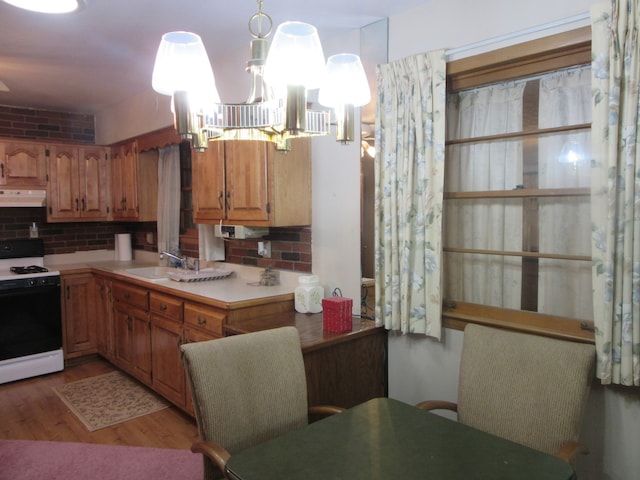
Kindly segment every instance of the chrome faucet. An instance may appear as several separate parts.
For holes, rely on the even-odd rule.
[[[186,256],[182,257],[180,257],[169,252],[163,250],[159,251],[160,259],[163,259],[165,254],[166,255],[179,263],[179,268],[187,269],[188,265],[187,262],[187,258]]]

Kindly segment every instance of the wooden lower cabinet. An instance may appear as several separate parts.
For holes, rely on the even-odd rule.
[[[114,358],[116,365],[147,384],[151,384],[151,328],[148,307],[148,291],[142,288],[125,284],[121,282],[115,282],[113,286],[114,338]]]
[[[93,320],[95,316],[95,303],[91,300],[96,298],[95,282],[92,273],[61,274],[63,327],[63,348],[65,360],[97,352],[96,329],[96,324]]]
[[[180,355],[180,346],[183,341],[183,301],[178,298],[157,293],[152,291],[150,295],[151,322],[152,388],[179,407],[185,408],[185,374]]]
[[[286,326],[295,326],[299,331],[306,374],[309,405],[332,405],[349,408],[373,398],[387,396],[387,339],[386,330],[382,327],[376,327],[373,321],[354,317],[352,331],[341,333],[330,333],[323,330],[322,313],[309,315],[292,311],[246,319],[225,325],[225,333],[229,335],[242,334]]]
[[[110,354],[109,340],[99,339],[100,354],[138,379],[177,406],[193,416],[193,404],[180,354],[180,346],[185,343],[214,340],[223,336],[248,333],[288,325],[294,325],[299,330],[307,380],[309,405],[331,404],[348,408],[375,397],[387,396],[386,331],[371,321],[353,317],[353,331],[340,334],[327,333],[322,330],[322,314],[306,315],[293,312],[293,298],[287,303],[289,310],[283,310],[286,302],[281,300],[256,306],[253,302],[239,308],[224,309],[169,293],[166,289],[146,288],[114,278],[109,283],[102,279],[96,280],[98,304],[112,305],[112,316],[103,316],[111,326],[100,323],[99,335],[112,335],[112,354]]]
[[[198,303],[189,302],[184,304],[184,343],[191,343],[211,340],[222,337],[223,333],[223,327],[226,320],[226,313],[224,310]],[[185,410],[194,417],[195,415],[193,404],[193,399],[188,385],[185,386]]]
[[[114,362],[114,332],[113,313],[112,290],[112,281],[107,277],[96,275],[95,278],[96,292],[95,296],[96,302],[95,306],[96,312],[97,342],[97,349],[98,353],[108,360]]]

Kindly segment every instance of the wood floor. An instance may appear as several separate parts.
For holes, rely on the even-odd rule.
[[[89,377],[107,373],[115,369],[111,364],[98,358],[93,358],[87,361],[67,368],[61,372],[0,385],[0,438],[7,439],[46,440],[167,448],[189,449],[193,441],[198,438],[195,420],[176,408],[172,407],[107,428],[90,433],[53,391],[52,387]]]

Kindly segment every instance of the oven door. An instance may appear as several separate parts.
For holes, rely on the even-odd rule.
[[[32,286],[23,288],[0,289],[0,354],[0,361],[61,349],[62,345],[62,334],[60,284],[58,276],[57,281],[49,281],[47,285]]]

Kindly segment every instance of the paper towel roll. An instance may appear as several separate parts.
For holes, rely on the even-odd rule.
[[[131,235],[128,232],[123,234],[115,234],[115,261],[130,261],[132,258]]]

